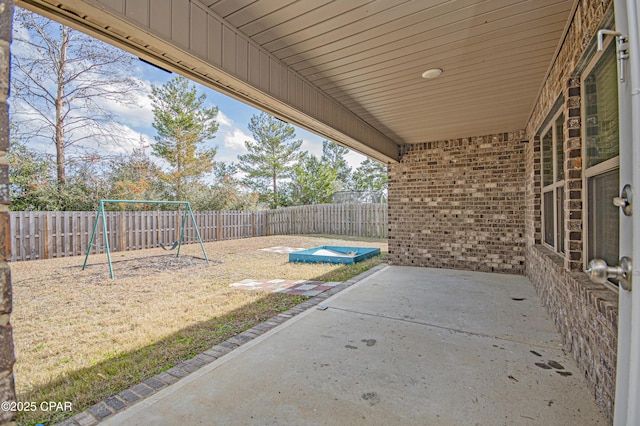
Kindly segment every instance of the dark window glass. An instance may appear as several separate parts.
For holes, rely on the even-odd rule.
[[[556,129],[556,182],[563,180],[565,176],[564,175],[564,115],[561,115],[556,121],[555,125]]]
[[[597,64],[584,81],[585,97],[585,124],[586,150],[586,167],[590,167],[617,156],[619,152],[618,132],[618,92],[617,65],[615,59],[615,43],[612,43],[600,59]]]
[[[543,136],[542,142],[543,179],[543,187],[553,183],[553,147],[552,132],[551,130]]]
[[[554,245],[554,202],[553,191],[549,191],[543,194],[544,208],[543,217],[544,223],[544,242],[552,246]]]
[[[559,252],[563,253],[565,252],[564,243],[564,188],[561,186],[557,188],[557,231],[557,247]]]
[[[619,183],[619,170],[617,169],[588,179],[587,187],[588,185],[589,204],[588,208],[589,220],[588,247],[589,245],[589,259],[598,258],[602,258],[610,265],[617,265],[619,260],[619,208],[613,205],[612,199],[618,195]]]

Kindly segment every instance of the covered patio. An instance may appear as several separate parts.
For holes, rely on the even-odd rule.
[[[103,425],[247,424],[460,425],[465,424],[504,425],[603,425],[607,423],[592,397],[574,361],[562,348],[562,341],[528,280],[523,276],[441,269],[386,266],[327,299],[154,394],[104,419]],[[74,418],[79,424],[98,421],[99,406]]]

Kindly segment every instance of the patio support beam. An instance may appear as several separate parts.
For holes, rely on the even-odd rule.
[[[298,74],[197,0],[155,0],[151,1],[129,0],[17,0],[16,4],[88,33],[95,37],[117,46],[151,63],[180,74],[267,112],[281,119],[309,130],[384,163],[396,163],[399,157],[398,144],[380,132]]]

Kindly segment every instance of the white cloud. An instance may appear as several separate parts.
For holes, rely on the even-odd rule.
[[[151,100],[148,95],[150,92],[150,88],[147,84],[140,82],[143,85],[141,90],[131,94],[133,101],[137,106],[133,106],[121,103],[114,100],[106,99],[101,100],[104,109],[114,114],[120,122],[130,126],[136,127],[151,128],[154,117],[153,116],[152,105]]]
[[[71,145],[68,149],[69,153],[86,150],[99,152],[107,156],[113,155],[128,154],[132,152],[135,148],[148,148],[152,141],[151,136],[139,132],[126,125],[116,123],[112,123],[108,134],[93,134],[88,138],[76,144]],[[77,137],[84,137],[83,132],[79,130],[75,135]],[[54,147],[52,143],[48,149],[53,150]]]
[[[14,42],[18,40],[24,40],[28,42],[32,41],[31,40],[30,34],[28,30],[19,22],[15,21],[13,25],[13,32],[12,36],[14,40]],[[21,47],[27,48],[28,46],[26,43],[23,47],[21,44]]]
[[[107,127],[100,128],[88,125],[76,127],[72,130],[67,130],[68,140],[78,141],[68,146],[67,151],[70,155],[83,150],[88,150],[101,152],[107,155],[131,153],[134,148],[148,146],[153,142],[153,138],[147,134],[134,129],[121,121],[109,123]],[[53,129],[45,129],[36,137],[37,130],[42,124],[44,111],[36,112],[27,104],[17,98],[11,98],[11,117],[13,122],[17,124],[18,130],[16,136],[26,138],[27,144],[30,149],[55,155],[55,146],[52,140]],[[80,117],[70,113],[69,119],[79,118]],[[122,118],[123,114],[117,116]]]
[[[320,139],[316,140],[303,138],[303,142],[300,149],[302,151],[307,151],[312,154],[319,158],[322,156],[322,142]],[[365,160],[367,157],[353,150],[349,150],[349,151],[344,157],[348,164],[354,170],[360,166],[361,162]]]
[[[227,148],[238,151],[244,151],[246,150],[244,142],[248,140],[255,142],[254,139],[239,128],[233,128],[232,130],[225,132],[223,137],[224,145]]]
[[[301,146],[299,149],[302,153],[302,151],[306,151],[315,156],[319,158],[322,156],[322,145],[321,141],[320,143],[316,141],[311,141],[303,138],[302,141],[303,141]]]
[[[153,140],[147,135],[139,132],[126,125],[118,124],[116,126],[119,136],[116,143],[103,143],[99,145],[101,151],[111,154],[124,154],[131,153],[134,148],[147,148]]]
[[[354,151],[351,151],[347,154],[344,157],[351,168],[355,171],[355,169],[359,167],[360,165],[367,157],[359,153]]]
[[[224,127],[232,127],[233,123],[231,119],[227,116],[220,110],[218,110],[218,113],[216,117],[216,120],[219,126]]]

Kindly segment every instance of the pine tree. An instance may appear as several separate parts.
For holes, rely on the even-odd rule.
[[[340,191],[344,190],[350,186],[351,178],[351,173],[352,171],[344,157],[350,152],[347,148],[343,147],[332,141],[324,140],[323,143],[323,151],[321,159],[322,162],[328,165],[336,172],[336,178],[335,191]]]
[[[290,183],[291,202],[295,205],[306,205],[327,203],[331,203],[333,195],[335,191],[337,172],[330,164],[323,161],[311,154],[305,152],[302,156],[300,163],[295,166],[291,184]]]
[[[213,139],[218,127],[215,118],[218,112],[218,107],[205,107],[206,94],[198,95],[195,85],[189,85],[189,81],[183,77],[177,76],[160,87],[152,86],[152,92],[151,96],[154,117],[153,126],[158,133],[155,137],[156,143],[152,145],[153,154],[165,160],[170,165],[170,171],[160,176],[171,187],[174,199],[183,201],[187,193],[187,185],[196,182],[206,174],[212,172],[215,166],[214,158],[216,153],[215,149],[198,149],[198,146],[208,140]]]
[[[252,116],[248,127],[257,142],[245,141],[248,153],[238,156],[239,163],[238,168],[247,175],[245,180],[260,192],[269,201],[272,208],[278,205],[278,180],[290,177],[294,167],[299,158],[298,150],[302,144],[302,140],[292,140],[296,137],[294,127],[265,113],[260,114]],[[271,187],[271,193],[266,189]]]
[[[353,187],[355,191],[372,192],[379,192],[387,190],[387,167],[384,165],[374,160],[366,159],[361,164],[356,170],[353,175]]]

